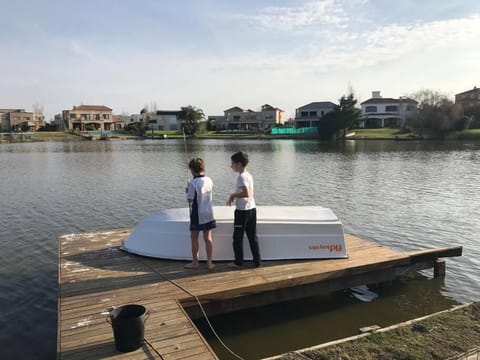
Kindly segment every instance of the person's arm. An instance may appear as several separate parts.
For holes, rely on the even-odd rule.
[[[239,187],[237,192],[231,194],[227,203],[228,206],[232,206],[230,205],[234,202],[235,198],[248,198],[249,196],[249,191],[247,187],[245,186],[241,186],[243,187]]]
[[[191,204],[192,203],[195,196],[195,189],[194,182],[193,180],[189,182],[186,193],[186,197],[189,204]]]

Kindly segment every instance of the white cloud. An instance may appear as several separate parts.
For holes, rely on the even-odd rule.
[[[266,29],[287,30],[285,31],[296,30],[300,30],[308,27],[324,25],[333,26],[343,26],[348,22],[349,18],[343,7],[343,2],[340,0],[319,0],[308,2],[298,7],[269,7],[262,9],[256,14],[248,18],[252,24],[261,26]]]

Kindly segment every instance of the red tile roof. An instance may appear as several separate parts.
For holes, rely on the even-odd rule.
[[[107,107],[103,105],[83,105],[83,104],[79,106],[74,106],[73,110],[94,111],[112,111],[112,109]]]

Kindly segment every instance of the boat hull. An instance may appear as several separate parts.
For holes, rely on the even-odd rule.
[[[257,206],[257,232],[262,260],[313,259],[346,258],[347,252],[342,224],[330,209],[317,206]],[[122,245],[123,250],[140,255],[158,258],[180,260],[192,260],[189,224],[189,208],[167,210],[155,213],[143,219],[135,228]],[[234,208],[225,206],[215,206],[214,211],[217,227],[213,231],[214,247],[214,261],[228,261],[234,259],[232,243]],[[244,242],[244,254],[245,260],[253,259],[246,236]],[[205,247],[200,233],[200,260],[206,260]]]

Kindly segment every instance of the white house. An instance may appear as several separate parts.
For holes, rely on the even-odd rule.
[[[296,110],[295,120],[294,120],[296,128],[309,127],[314,127],[318,126],[318,123],[322,116],[329,112],[333,110],[336,105],[332,102],[327,101],[325,102],[313,102],[298,108]]]
[[[414,100],[406,97],[401,97],[397,99],[393,98],[382,98],[380,91],[372,91],[372,98],[371,98],[361,103],[361,109],[362,119],[360,127],[368,127],[372,128],[379,127],[391,127],[393,128],[404,127],[407,121],[408,120],[416,116],[418,103]]]
[[[133,114],[125,116],[125,126],[131,125],[137,123],[141,123],[142,121],[142,115],[140,114]]]

